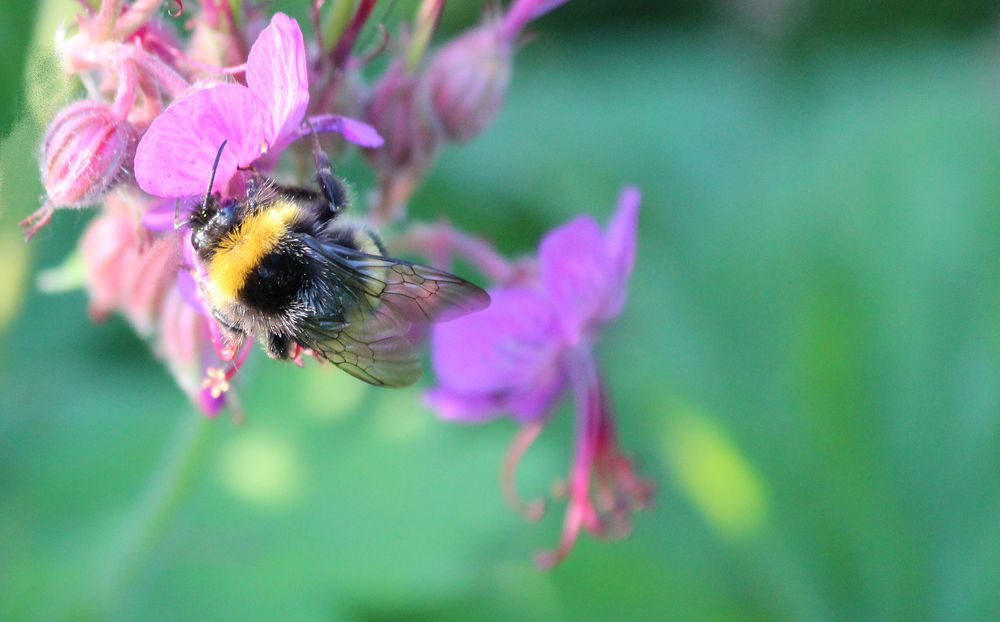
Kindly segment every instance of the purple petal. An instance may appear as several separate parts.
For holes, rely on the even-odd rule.
[[[202,411],[206,416],[213,417],[217,415],[225,407],[226,401],[226,394],[222,393],[215,397],[212,396],[210,389],[204,388],[199,390],[198,399],[198,405]]]
[[[546,388],[542,397],[551,399],[549,387],[561,383],[558,355],[562,345],[556,316],[546,300],[535,292],[525,289],[507,289],[491,292],[492,303],[489,308],[453,321],[435,326],[432,336],[432,361],[442,387],[428,395],[428,399],[440,407],[444,417],[480,420],[499,410],[509,410],[518,413],[534,413],[544,409],[549,403],[539,404],[536,395],[541,387]]]
[[[301,31],[296,21],[282,13],[276,13],[268,26],[259,36],[249,52],[246,71],[247,85],[260,106],[264,125],[263,135],[269,146],[273,147],[292,134],[302,122],[309,101],[308,80],[304,43]]]
[[[532,19],[536,19],[560,6],[569,0],[541,0],[536,3],[535,9],[531,15]]]
[[[641,192],[634,186],[626,186],[621,190],[614,215],[608,226],[606,237],[606,247],[618,277],[627,279],[632,271],[635,259],[638,215],[641,198]]]
[[[308,136],[312,131],[319,132],[339,132],[349,141],[366,148],[375,148],[384,145],[384,140],[374,127],[362,121],[338,115],[322,114],[309,117],[309,126],[300,127],[297,133],[299,137]]]
[[[262,143],[261,122],[256,103],[247,88],[238,85],[224,84],[197,91],[186,98],[176,102],[155,119],[138,145],[135,157],[135,173],[138,184],[144,191],[155,196],[175,198],[204,194],[216,155],[223,141],[228,141],[220,159],[213,190],[223,191],[240,166],[247,166],[259,157]]]
[[[563,392],[567,384],[567,379],[560,368],[553,366],[546,374],[539,376],[533,386],[528,391],[513,392],[507,395],[503,405],[504,410],[513,414],[516,419],[523,423],[535,420],[550,412],[552,404]]]
[[[614,276],[606,306],[602,315],[602,320],[608,320],[618,315],[624,305],[627,292],[627,283],[633,269],[635,260],[638,217],[641,195],[640,191],[632,186],[626,186],[620,193],[616,210],[605,236],[605,246],[611,261]]]
[[[207,315],[200,297],[197,283],[189,268],[182,268],[178,271],[177,282],[178,290],[181,296],[188,305],[194,309],[201,315]]]
[[[502,414],[502,404],[496,396],[484,394],[477,394],[459,393],[443,387],[438,387],[427,391],[424,395],[424,401],[426,405],[434,409],[442,419],[466,423],[481,423]]]
[[[143,213],[140,219],[142,226],[148,230],[158,232],[168,231],[174,228],[175,209],[173,200],[165,200],[158,201],[150,208]]]
[[[192,243],[192,235],[190,228],[184,230],[182,245],[182,258],[185,266],[191,268],[196,269],[200,267],[200,265],[197,254]]]
[[[515,0],[512,4],[503,18],[500,29],[502,40],[513,41],[523,29],[527,23],[538,18],[569,0]]]
[[[613,277],[603,233],[594,219],[589,216],[581,216],[547,234],[541,243],[540,250],[541,277],[544,289],[559,313],[567,339],[575,343],[593,319],[601,318],[611,290]]]
[[[342,133],[346,139],[360,146],[370,148],[376,148],[384,145],[384,140],[373,126],[358,120],[347,117],[341,117],[342,121]]]
[[[185,225],[191,214],[193,207],[201,203],[203,195],[195,197],[168,199],[162,199],[158,201],[150,208],[143,213],[140,219],[142,226],[148,230],[156,232],[175,231],[175,221],[179,220],[181,226]]]

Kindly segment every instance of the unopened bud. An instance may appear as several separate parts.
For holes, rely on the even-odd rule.
[[[82,207],[97,201],[124,176],[125,164],[134,147],[135,132],[127,121],[116,116],[107,104],[96,101],[85,100],[71,104],[58,113],[50,125],[43,142],[40,156],[42,180],[47,196],[46,204],[20,223],[28,239],[48,222],[56,207]]]
[[[134,141],[134,131],[128,122],[115,116],[107,104],[95,101],[79,101],[63,109],[54,119],[47,132],[42,146],[41,161],[43,182],[50,203],[56,207],[82,207],[98,200],[123,177],[125,163]]]
[[[385,141],[382,147],[365,151],[378,174],[381,194],[378,210],[380,222],[391,221],[401,216],[405,203],[436,154],[442,139],[441,130],[429,108],[425,92],[421,90],[417,76],[407,72],[403,59],[397,59],[379,80],[365,105],[364,120],[375,128]]]
[[[433,111],[438,118],[445,136],[454,142],[464,142],[476,136],[493,121],[501,105],[510,80],[512,49],[510,43],[503,39],[494,24],[487,23],[458,37],[441,48],[433,57],[425,78]]]
[[[383,147],[368,152],[379,172],[423,171],[435,153],[440,143],[440,130],[427,113],[426,103],[420,100],[417,77],[407,72],[402,62],[396,61],[386,72],[375,86],[365,108],[364,120],[374,127],[385,140]]]

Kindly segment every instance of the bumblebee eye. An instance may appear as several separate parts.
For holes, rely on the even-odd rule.
[[[228,227],[232,226],[236,220],[238,203],[233,199],[226,199],[220,205],[216,213],[215,220],[223,226]]]
[[[204,247],[206,243],[206,236],[204,230],[198,229],[191,238],[191,243],[193,247],[196,251],[200,251]]]

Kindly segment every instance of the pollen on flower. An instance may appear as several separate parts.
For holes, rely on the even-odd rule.
[[[221,368],[207,368],[206,375],[202,383],[202,388],[209,390],[213,399],[217,399],[223,394],[230,390],[230,385],[228,381],[229,376],[226,370]]]

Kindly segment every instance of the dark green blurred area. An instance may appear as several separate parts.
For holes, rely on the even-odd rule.
[[[926,3],[768,0],[600,3],[574,0],[537,25],[538,37],[519,54],[511,93],[495,126],[471,144],[446,150],[413,205],[418,218],[446,216],[511,253],[530,252],[546,230],[584,211],[606,222],[621,184],[636,183],[644,192],[637,265],[625,313],[605,332],[600,348],[625,447],[659,488],[655,507],[638,515],[630,539],[604,543],[585,535],[566,562],[549,573],[534,570],[531,554],[556,543],[563,509],[556,505],[539,524],[530,524],[504,505],[496,479],[513,423],[464,426],[442,423],[420,405],[420,389],[377,392],[330,369],[285,367],[255,356],[240,388],[247,424],[217,419],[192,489],[114,608],[113,619],[366,620],[551,619],[578,620],[991,620],[1000,614],[1000,256],[1000,12],[993,2]],[[32,16],[8,9],[0,13],[2,99],[0,174],[0,620],[65,619],[84,612],[158,463],[191,412],[170,378],[120,317],[92,325],[83,293],[41,295],[32,284],[39,272],[67,256],[90,214],[62,213],[29,246],[21,243],[15,222],[38,206],[36,150],[42,124],[21,107]],[[525,495],[543,494],[566,471],[573,442],[568,412],[561,412],[524,460],[520,482]],[[458,28],[476,18],[475,3],[452,3],[446,28]]]

